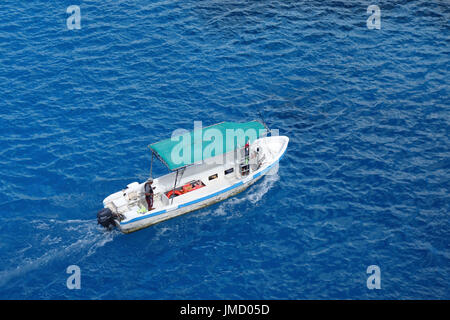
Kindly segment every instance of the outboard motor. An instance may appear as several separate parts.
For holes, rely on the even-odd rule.
[[[115,225],[114,220],[116,217],[116,215],[108,208],[104,208],[97,213],[97,217],[98,223],[107,229],[112,229]]]

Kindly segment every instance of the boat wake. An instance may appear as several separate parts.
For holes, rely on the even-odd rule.
[[[279,164],[277,163],[265,176],[260,183],[254,186],[255,188],[253,191],[251,187],[250,188],[248,194],[245,198],[251,202],[251,203],[255,204],[260,201],[267,192],[278,182],[280,178],[278,174],[278,172]]]
[[[15,251],[15,253],[6,264],[12,267],[0,272],[0,288],[12,280],[35,270],[45,267],[51,263],[63,262],[67,260],[67,266],[75,263],[79,263],[90,256],[94,254],[97,250],[113,240],[120,232],[116,231],[108,232],[99,232],[99,228],[95,220],[76,220],[60,221],[53,219],[45,221],[31,221],[29,228],[42,230],[39,232],[28,232],[27,239],[18,239],[23,243],[27,243],[24,247]]]

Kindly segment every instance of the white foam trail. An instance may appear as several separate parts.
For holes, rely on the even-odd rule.
[[[98,231],[96,220],[82,220],[56,221],[52,219],[50,222],[46,223],[39,221],[35,227],[41,230],[43,225],[58,225],[77,224],[77,225],[64,228],[64,232],[68,232],[69,242],[71,236],[79,239],[66,245],[59,245],[55,248],[49,250],[39,257],[34,259],[25,259],[14,269],[0,271],[0,287],[4,285],[11,280],[44,266],[53,261],[78,254],[83,254],[77,261],[81,261],[95,253],[98,248],[102,247],[107,243],[112,241],[119,232],[115,231],[102,233]],[[53,237],[47,234],[41,241],[41,245],[47,246],[57,244],[62,241],[62,237]],[[36,221],[31,222],[36,224]],[[88,252],[84,253],[85,249]],[[29,247],[27,250],[31,250]]]
[[[48,250],[40,257],[33,259],[25,259],[14,269],[0,271],[0,287],[5,285],[9,281],[46,265],[53,261],[78,254],[82,254],[82,257],[76,261],[82,261],[95,253],[97,249],[112,241],[120,232],[116,230],[109,232],[99,232],[96,221],[94,220],[68,220],[64,221],[52,219],[47,221],[35,220],[31,222],[37,230],[51,230],[57,226],[63,227],[68,239],[65,239],[59,235],[55,236],[48,234],[41,240],[40,246],[54,246],[55,248]],[[278,173],[278,165],[275,165],[270,171],[261,181],[247,189],[245,197],[239,198],[233,197],[222,202],[212,213],[212,215],[226,215],[231,213],[231,217],[241,214],[235,212],[235,205],[248,201],[254,204],[260,201],[263,197],[276,183],[279,179]],[[162,228],[157,236],[163,235],[170,229],[166,228]],[[32,250],[32,246],[28,246],[22,250],[23,252]],[[69,245],[63,245],[64,241],[69,241]],[[71,242],[69,238],[76,238],[76,241]],[[211,214],[211,212],[205,212],[205,216]],[[59,228],[55,231],[62,231]]]
[[[279,167],[278,162],[266,175],[262,180],[260,184],[259,183],[256,189],[255,187],[255,192],[250,191],[248,196],[247,196],[250,201],[251,202],[255,204],[255,203],[259,202],[266,193],[278,182],[280,178],[278,174],[278,169]]]

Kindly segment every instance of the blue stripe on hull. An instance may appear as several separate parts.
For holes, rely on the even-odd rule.
[[[184,204],[180,204],[177,209],[185,207],[204,201],[221,194],[227,192],[245,184],[241,180],[239,182],[225,189],[221,190],[209,195],[189,202]],[[168,211],[166,209],[153,213],[140,217],[135,218],[131,220],[120,224],[121,226],[136,222],[145,219],[149,218],[166,213]],[[250,181],[254,180],[265,173],[281,160],[284,155],[284,152],[278,160],[273,163],[263,170],[255,174]]]

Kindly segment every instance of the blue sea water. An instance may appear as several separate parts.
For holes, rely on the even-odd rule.
[[[449,127],[450,6],[448,1],[244,1],[240,0],[88,1],[0,1],[0,299],[450,299],[450,224],[450,156]],[[149,175],[150,157],[147,144],[169,137],[176,128],[193,129],[193,120],[208,125],[222,121],[248,121],[256,118],[260,111],[270,127],[290,137],[290,144],[276,175],[268,176],[243,193],[217,204],[128,235],[103,231],[96,223],[96,215],[105,197],[134,181],[142,181]],[[67,30],[67,7],[74,4],[81,7],[81,30]],[[81,272],[81,290],[69,290],[66,285],[68,265],[79,265]],[[381,8],[381,29],[367,29],[367,7],[373,3]],[[369,290],[366,285],[369,265],[378,265],[381,271],[381,289]],[[154,175],[166,173],[164,166],[155,166]]]

